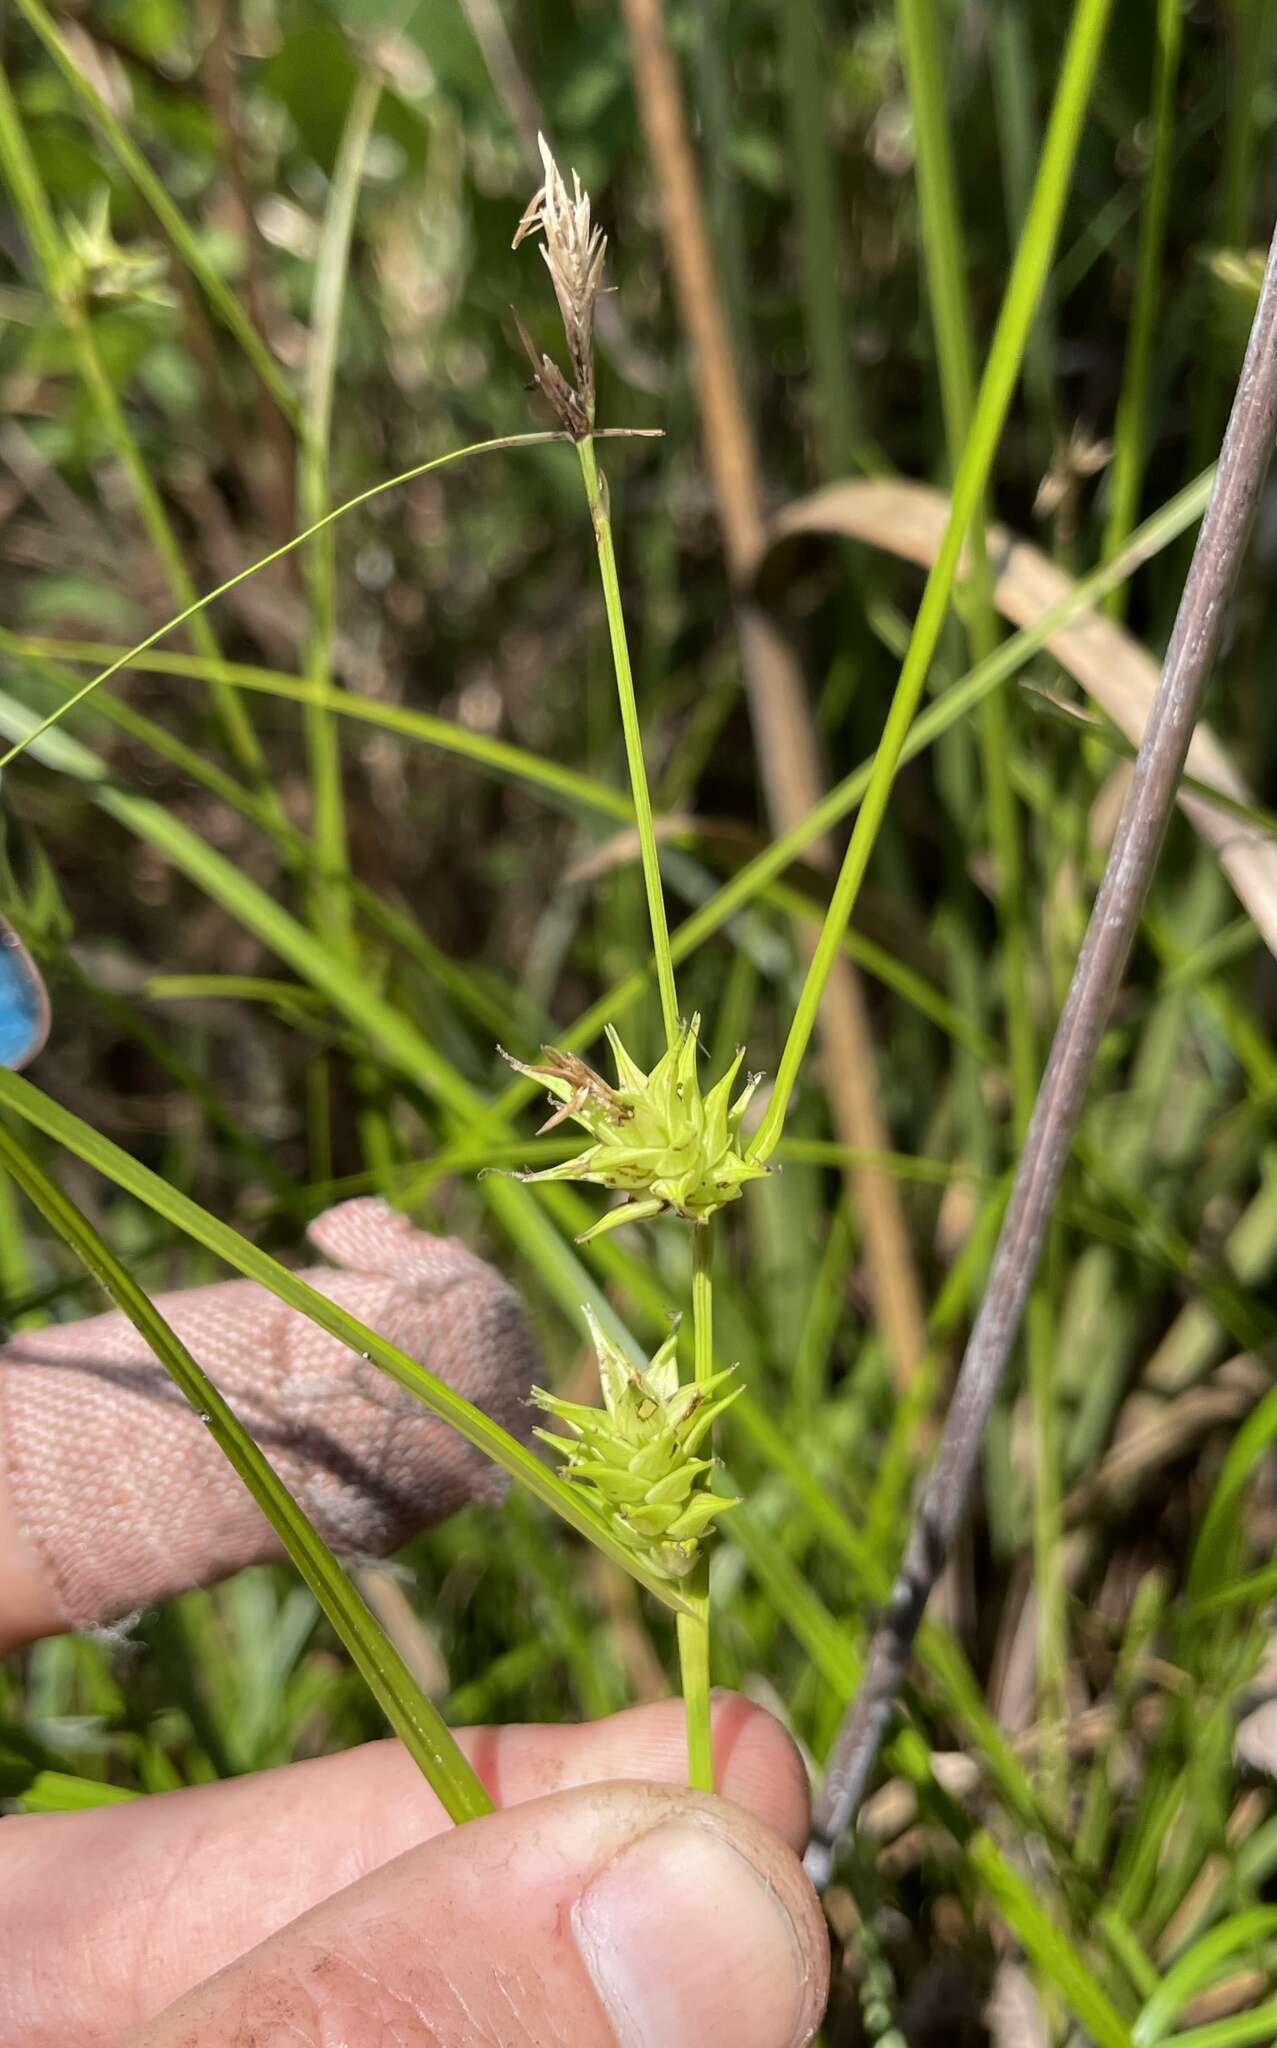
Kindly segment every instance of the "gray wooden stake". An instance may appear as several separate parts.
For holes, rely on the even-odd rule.
[[[981,1304],[959,1372],[943,1436],[919,1503],[899,1576],[869,1649],[861,1685],[835,1741],[815,1814],[806,1868],[819,1888],[828,1881],[839,1841],[855,1820],[902,1683],[919,1623],[969,1504],[987,1422],[1014,1347],[1106,1022],[1125,969],[1168,823],[1196,718],[1220,643],[1226,612],[1268,467],[1277,419],[1277,238],[1275,233],[1218,467],[1121,816],[1050,1052]]]

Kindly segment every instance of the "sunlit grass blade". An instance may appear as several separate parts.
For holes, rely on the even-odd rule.
[[[476,454],[517,447],[548,444],[566,438],[556,431],[541,431],[490,439],[445,453],[380,482],[355,495],[188,605],[85,683],[78,692],[21,742],[0,758],[0,770],[9,764],[33,739],[66,716],[69,711],[141,654],[257,573],[284,558],[355,509],[434,470]]]
[[[976,401],[971,430],[955,476],[949,521],[924,592],[864,799],[779,1065],[771,1098],[752,1145],[754,1157],[766,1159],[778,1139],[843,931],[852,914],[938,642],[958,571],[963,542],[984,495],[1033,318],[1054,249],[1112,0],[1077,0],[1035,187]]]

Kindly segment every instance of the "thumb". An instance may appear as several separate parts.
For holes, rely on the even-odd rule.
[[[323,1902],[179,2001],[132,2038],[132,2048],[215,2048],[233,2040],[286,2039],[297,2048],[372,2048],[392,2037],[404,2048],[465,2048],[487,2039],[509,2045],[566,2040],[583,2048],[801,2048],[819,2024],[828,1983],[828,1943],[817,1901],[791,1849],[752,1816],[716,1798],[652,1784],[616,1783],[577,1789],[479,1820],[414,1849]]]

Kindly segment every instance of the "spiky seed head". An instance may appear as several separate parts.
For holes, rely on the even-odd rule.
[[[177,304],[177,297],[167,282],[167,259],[164,250],[148,242],[124,247],[115,241],[110,224],[110,192],[103,186],[95,195],[83,220],[69,215],[64,222],[66,258],[62,289],[71,297],[85,305],[92,302],[170,308]]]
[[[624,1357],[587,1307],[585,1312],[595,1347],[604,1406],[600,1409],[566,1401],[536,1387],[533,1401],[568,1432],[566,1436],[544,1429],[536,1433],[565,1460],[566,1476],[582,1486],[617,1538],[658,1575],[677,1582],[693,1569],[718,1514],[738,1503],[708,1490],[713,1458],[699,1456],[714,1421],[743,1389],[728,1386],[736,1368],[715,1374],[705,1383],[680,1385],[676,1355],[677,1327],[645,1367],[637,1367]]]
[[[565,415],[565,425],[579,437],[593,426],[595,403],[593,328],[596,301],[601,289],[607,238],[592,220],[590,198],[582,189],[577,171],[572,170],[570,192],[543,135],[537,137],[544,173],[543,182],[527,206],[513,238],[513,249],[537,232],[543,236],[541,252],[549,272],[562,317],[574,381],[567,389],[580,415],[554,386],[566,382],[547,357],[537,366],[538,382]]]
[[[672,1210],[690,1222],[702,1223],[769,1169],[746,1156],[740,1124],[760,1078],[752,1075],[733,1104],[730,1097],[743,1061],[743,1047],[719,1081],[703,1096],[696,1071],[700,1017],[694,1015],[649,1074],[638,1067],[611,1026],[607,1033],[618,1075],[614,1087],[574,1056],[547,1047],[533,1066],[504,1055],[517,1070],[545,1085],[557,1106],[543,1131],[569,1118],[587,1130],[592,1143],[571,1160],[521,1177],[527,1180],[579,1180],[627,1193],[631,1201],[607,1213],[581,1241],[624,1223]]]

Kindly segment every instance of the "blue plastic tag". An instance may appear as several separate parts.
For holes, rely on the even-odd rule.
[[[28,951],[6,920],[0,917],[0,1064],[11,1069],[21,1069],[39,1053],[47,1037],[50,1019],[49,1003],[43,980]]]

